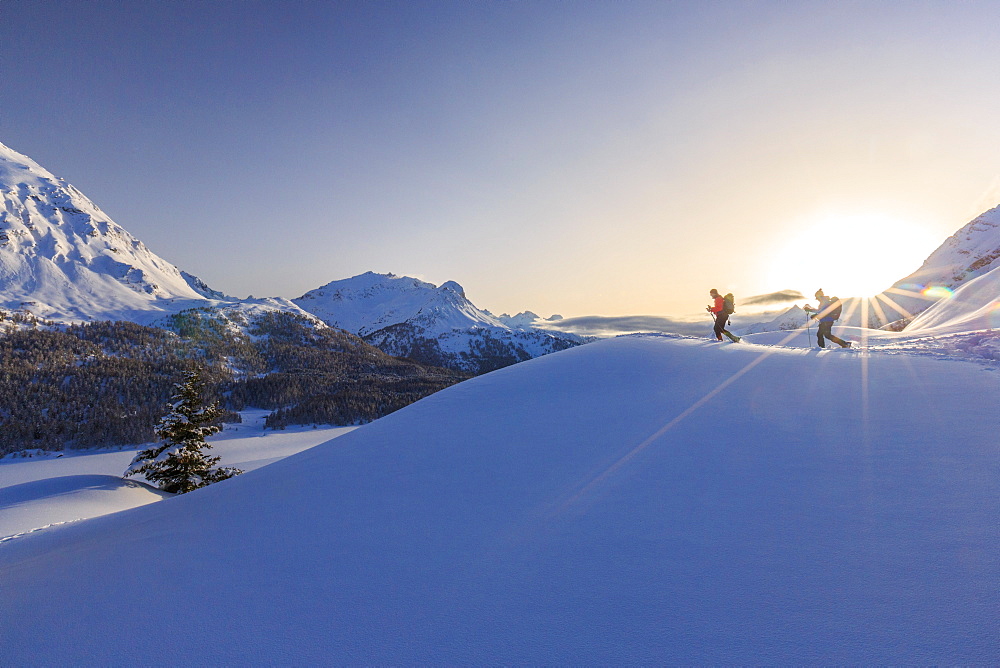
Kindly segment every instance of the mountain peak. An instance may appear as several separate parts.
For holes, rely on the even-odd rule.
[[[0,189],[15,188],[19,186],[39,186],[49,182],[62,182],[53,175],[30,158],[0,143]]]
[[[423,327],[441,326],[447,329],[480,326],[503,326],[493,318],[467,301],[463,287],[455,281],[448,281],[439,287],[416,278],[370,272],[349,278],[333,281],[304,295],[293,301],[305,310],[315,314],[329,324],[363,336],[388,326],[419,318]]]
[[[0,143],[0,273],[4,281],[0,288],[0,307],[17,309],[27,305],[39,316],[61,319],[113,319],[127,312],[155,310],[167,300],[202,300],[219,295],[196,277],[186,274],[148,249],[142,242],[116,223],[82,193],[64,180],[56,177],[26,156]]]
[[[529,312],[513,317],[509,322],[475,306],[466,296],[464,288],[456,281],[447,281],[439,287],[415,278],[367,272],[358,276],[332,282],[309,292],[292,302],[331,325],[354,333],[392,355],[409,357],[425,363],[479,373],[582,343],[582,339],[562,332],[536,330],[531,324],[539,317]]]
[[[439,289],[444,290],[449,290],[456,293],[464,299],[466,298],[466,295],[464,289],[461,285],[454,281],[448,281],[441,285]]]

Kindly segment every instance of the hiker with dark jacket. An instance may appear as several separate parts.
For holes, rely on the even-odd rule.
[[[728,322],[731,311],[726,308],[725,298],[719,294],[719,292],[714,288],[710,290],[710,295],[713,299],[713,304],[706,307],[707,311],[715,316],[715,325],[714,330],[717,340],[722,341],[723,334],[735,343],[741,339],[725,329]]]
[[[835,298],[831,299],[824,294],[824,290],[820,289],[814,294],[820,304],[815,308],[810,305],[805,305],[804,310],[812,313],[811,318],[820,320],[817,331],[817,342],[819,347],[826,348],[824,339],[828,339],[845,348],[851,347],[851,343],[833,335],[832,330],[833,323],[839,316],[839,311],[836,307],[835,301],[840,301]]]

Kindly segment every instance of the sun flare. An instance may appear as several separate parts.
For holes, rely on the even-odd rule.
[[[804,221],[800,231],[792,234],[787,243],[775,252],[770,263],[770,284],[799,290],[809,296],[819,288],[842,297],[870,297],[883,291],[900,279],[915,271],[937,245],[935,237],[920,225],[880,214],[828,214]]]

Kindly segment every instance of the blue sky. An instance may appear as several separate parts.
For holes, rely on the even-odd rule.
[[[498,312],[528,309],[547,315],[690,313],[700,310],[711,286],[745,295],[788,289],[845,293],[883,287],[913,270],[950,233],[1000,200],[1000,65],[995,49],[1000,5],[994,2],[167,2],[0,0],[0,140],[71,182],[163,257],[229,294],[295,297],[326,282],[371,270],[461,282],[475,304]]]

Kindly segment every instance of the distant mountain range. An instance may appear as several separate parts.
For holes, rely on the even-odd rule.
[[[467,372],[480,373],[583,343],[585,339],[576,335],[533,328],[534,313],[495,316],[470,303],[459,284],[450,281],[439,287],[411,278],[370,273],[322,286],[293,301],[280,298],[240,300],[210,288],[204,282],[161,258],[114,221],[76,188],[49,172],[28,157],[0,144],[0,307],[56,322],[127,321],[156,326],[175,314],[196,309],[214,310],[227,328],[242,319],[249,323],[266,312],[285,312],[357,334],[389,354]]]

